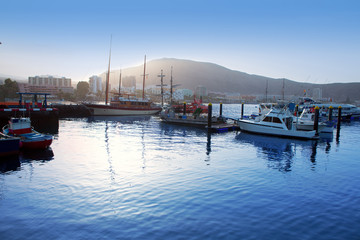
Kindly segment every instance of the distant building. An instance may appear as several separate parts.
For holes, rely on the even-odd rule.
[[[32,92],[47,93],[56,94],[61,92],[66,93],[73,93],[74,89],[71,85],[71,80],[72,79],[63,77],[45,76],[37,76],[33,77],[29,77],[28,80],[28,85],[22,85],[21,88],[23,88],[24,92]]]
[[[89,78],[89,82],[90,92],[95,94],[100,91],[101,93],[102,91],[102,81],[101,77],[100,77],[94,75]]]
[[[207,96],[207,91],[206,87],[202,86],[198,86],[197,88],[196,86],[195,94],[197,98],[203,97]]]

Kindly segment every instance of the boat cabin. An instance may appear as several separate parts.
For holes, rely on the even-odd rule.
[[[20,134],[31,133],[31,122],[30,118],[11,118],[9,122],[9,133],[14,134]]]

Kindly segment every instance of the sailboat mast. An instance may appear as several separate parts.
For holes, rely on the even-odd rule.
[[[173,66],[171,66],[171,73],[170,86],[171,84],[170,93],[171,93],[170,98],[170,103],[172,106],[173,98],[173,79],[172,74],[173,70]]]
[[[145,81],[146,67],[146,56],[145,54],[144,61],[144,66],[143,81],[143,89],[142,98],[145,99],[145,91],[144,93],[145,89]]]
[[[119,98],[121,94],[121,68],[120,70],[119,83]]]
[[[108,101],[109,85],[110,69],[111,53],[112,38],[112,34],[111,37],[110,44],[109,59],[108,70],[106,80],[106,91],[105,95],[106,93],[105,100],[105,105],[107,105]]]

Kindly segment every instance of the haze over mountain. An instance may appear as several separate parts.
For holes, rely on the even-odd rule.
[[[344,101],[349,98],[352,101],[360,99],[360,83],[343,83],[321,84],[314,84],[301,82],[297,82],[287,79],[277,79],[256,75],[249,74],[242,72],[228,69],[217,64],[170,58],[164,58],[147,62],[146,67],[146,71],[147,77],[145,86],[161,84],[158,76],[163,69],[164,79],[164,84],[170,84],[171,68],[173,66],[173,84],[181,84],[180,88],[185,88],[193,90],[200,85],[206,87],[209,92],[228,93],[238,93],[242,95],[265,95],[266,89],[266,85],[268,85],[268,95],[282,95],[283,87],[285,95],[290,95],[303,96],[305,90],[311,94],[314,88],[321,88],[323,97],[327,98],[331,98],[336,101]],[[135,76],[138,87],[142,84],[143,65],[122,69],[122,77],[131,76]],[[112,86],[117,86],[119,81],[119,76],[120,70],[111,70],[110,82]],[[101,73],[101,77],[105,80],[105,73]]]

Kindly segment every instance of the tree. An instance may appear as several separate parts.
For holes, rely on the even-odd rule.
[[[89,92],[89,83],[84,81],[80,81],[79,83],[78,81],[76,95],[77,95],[77,99],[82,100],[83,100],[87,97],[86,96]]]
[[[4,85],[1,85],[0,88],[0,100],[5,101],[6,98],[16,98],[19,96],[16,94],[19,90],[18,85],[16,81],[13,81],[9,78],[5,80]]]

